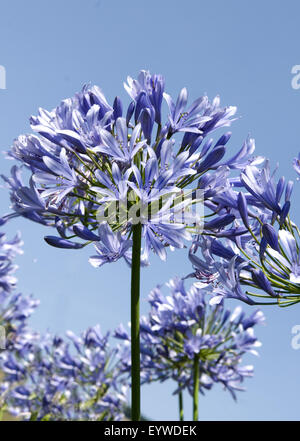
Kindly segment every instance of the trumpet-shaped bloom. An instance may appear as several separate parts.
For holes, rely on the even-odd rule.
[[[299,249],[295,238],[289,231],[281,230],[277,233],[274,229],[272,232],[274,236],[274,240],[267,240],[269,245],[268,252],[272,258],[273,272],[275,267],[276,274],[283,278],[288,278],[291,282],[296,284],[300,284],[300,274]],[[269,265],[269,262],[266,263]]]
[[[261,169],[259,169],[255,166],[247,166],[241,176],[241,181],[250,194],[264,206],[279,216],[283,209],[279,205],[284,189],[286,192],[285,199],[286,203],[290,197],[292,189],[292,183],[285,184],[285,179],[281,178],[275,185],[274,176],[275,171],[272,175],[270,169],[269,162],[267,161],[265,166]]]
[[[95,243],[95,247],[97,255],[90,257],[89,262],[95,267],[99,267],[106,263],[112,262],[117,260],[122,257],[129,260],[130,252],[129,250],[132,244],[130,240],[126,240],[120,233],[114,234],[108,224],[104,223],[100,225],[98,232],[99,236],[99,241]]]

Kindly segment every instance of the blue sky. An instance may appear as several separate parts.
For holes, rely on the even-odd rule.
[[[88,82],[99,84],[110,101],[116,96],[126,97],[122,84],[127,75],[135,76],[141,68],[165,75],[168,93],[175,96],[183,86],[187,86],[191,100],[206,92],[211,98],[220,93],[223,105],[237,105],[240,118],[232,127],[233,135],[229,148],[235,152],[249,132],[256,140],[257,153],[269,157],[274,167],[279,162],[279,174],[296,179],[290,163],[300,150],[300,91],[291,87],[291,68],[300,62],[300,29],[299,25],[300,3],[296,1],[260,1],[216,0],[212,2],[191,0],[184,2],[169,0],[148,2],[139,0],[105,2],[101,0],[6,1],[1,3],[0,30],[0,64],[6,68],[7,90],[0,90],[0,150],[7,150],[15,137],[30,130],[28,119],[40,106],[50,110],[64,98],[72,95]],[[86,260],[93,250],[75,251],[57,250],[46,245],[42,238],[50,230],[19,218],[8,226],[9,232],[22,231],[26,252],[19,260],[19,289],[26,293],[34,293],[42,302],[31,324],[39,329],[62,333],[71,328],[77,332],[99,322],[105,331],[129,320],[129,290],[130,274],[127,266],[121,262],[95,270]],[[260,358],[248,357],[247,362],[255,364],[255,377],[246,383],[247,392],[239,395],[238,403],[234,403],[229,395],[217,387],[200,400],[200,418],[210,420],[299,419],[299,376],[300,352],[291,348],[291,328],[300,322],[300,306],[282,310],[266,308],[267,326],[257,331],[263,344]],[[170,253],[166,264],[153,257],[151,267],[142,271],[142,311],[148,310],[145,299],[150,289],[176,275],[184,275],[190,270],[185,251]],[[153,419],[177,419],[177,400],[171,396],[173,384],[144,386],[142,400],[143,412]],[[300,216],[300,208],[297,203],[300,193],[300,183],[295,182],[293,216],[296,221]],[[8,212],[9,200],[6,189],[0,189],[1,213]],[[12,163],[2,156],[0,160],[0,173],[8,173]],[[191,416],[191,400],[185,397],[187,418]],[[233,300],[228,306],[236,307]]]

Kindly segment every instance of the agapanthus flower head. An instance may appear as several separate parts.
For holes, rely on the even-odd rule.
[[[232,313],[221,305],[209,306],[208,297],[205,290],[194,285],[187,289],[182,279],[174,278],[167,285],[169,290],[168,295],[164,295],[161,287],[156,287],[149,295],[151,310],[149,314],[141,318],[141,361],[143,382],[162,381],[173,379],[177,384],[175,393],[187,388],[192,395],[193,387],[193,361],[195,356],[199,357],[200,384],[199,388],[202,393],[216,383],[220,383],[235,396],[236,390],[242,390],[241,385],[245,377],[253,376],[253,368],[248,366],[242,366],[242,356],[248,352],[257,353],[256,349],[260,344],[254,334],[253,327],[265,320],[262,312],[257,310],[248,318],[239,306]],[[115,332],[115,336],[123,341],[123,369],[128,372],[130,368],[130,337],[122,324]]]
[[[219,96],[210,102],[206,96],[200,97],[188,106],[187,89],[183,88],[175,102],[165,91],[165,79],[160,75],[142,71],[137,80],[129,77],[125,88],[133,100],[126,109],[118,96],[111,106],[98,86],[87,85],[73,97],[62,101],[60,105],[51,111],[39,109],[39,114],[29,120],[35,134],[18,136],[8,155],[18,160],[30,171],[29,186],[23,184],[20,170],[14,166],[10,178],[4,178],[11,190],[12,208],[17,214],[57,229],[59,236],[51,236],[46,239],[49,244],[62,248],[77,249],[94,241],[101,264],[123,257],[129,262],[132,228],[135,223],[142,224],[144,258],[148,259],[150,251],[157,253],[162,259],[166,259],[166,247],[183,248],[194,232],[203,228],[203,217],[195,207],[205,205],[218,217],[214,204],[209,200],[229,186],[228,170],[242,167],[254,161],[249,159],[253,153],[254,144],[249,138],[240,151],[229,160],[224,159],[230,133],[225,133],[215,143],[206,136],[218,128],[230,125],[236,110],[233,106],[221,108]],[[122,245],[113,250],[98,237],[98,227],[105,221],[116,241],[122,240]],[[221,218],[211,224],[207,223],[207,228],[220,228],[226,220]],[[166,123],[162,121],[164,98],[169,108]],[[181,142],[172,136],[182,132],[183,137]]]
[[[28,328],[27,321],[40,302],[31,296],[26,296],[16,291],[17,279],[14,274],[17,267],[14,263],[16,255],[22,253],[22,245],[23,243],[19,234],[12,240],[8,240],[5,233],[1,231],[0,236],[0,355],[13,347],[22,347],[29,342],[35,340],[36,334]]]
[[[103,335],[98,325],[88,329],[78,337],[71,331],[66,339],[50,334],[42,335],[29,327],[28,320],[40,302],[31,296],[26,296],[16,291],[16,279],[13,274],[16,268],[13,261],[17,253],[21,252],[22,241],[18,234],[13,240],[7,240],[5,233],[0,233],[0,367],[1,375],[0,398],[0,408],[21,419],[54,420],[84,419],[95,420],[121,419],[126,405],[127,381],[119,367],[120,363],[117,350],[109,347],[109,334]]]
[[[37,335],[34,341],[12,346],[0,354],[0,366],[4,377],[2,385],[2,400],[6,410],[13,415],[18,416],[25,420],[30,419],[47,421],[52,420],[117,420],[123,418],[126,402],[127,382],[118,368],[118,358],[116,350],[109,348],[108,336],[101,334],[100,328],[96,326],[87,330],[79,337],[72,332],[67,333],[67,339],[51,335]]]
[[[193,245],[190,252],[191,260],[196,271],[186,277],[194,277],[197,284],[197,268],[207,268],[210,274],[214,275],[213,280],[206,284],[213,297],[211,302],[216,303],[226,298],[235,298],[249,304],[263,304],[268,303],[280,306],[288,306],[299,302],[300,276],[299,253],[299,231],[296,225],[287,218],[283,224],[278,218],[277,224],[264,223],[258,217],[254,226],[244,212],[244,224],[248,225],[248,233],[242,236],[222,237],[217,238],[201,237],[196,240],[197,246]],[[202,249],[202,258],[194,253]],[[263,294],[256,293],[256,289],[263,290]]]
[[[195,284],[203,283],[213,296],[212,303],[222,302],[226,298],[234,298],[249,304],[272,304],[282,306],[292,305],[300,301],[298,280],[299,272],[298,266],[299,230],[296,224],[290,219],[291,197],[294,183],[282,177],[276,181],[275,176],[276,169],[272,174],[268,160],[259,157],[241,165],[240,175],[233,177],[228,173],[229,165],[224,163],[215,173],[220,175],[220,184],[207,174],[199,180],[199,184],[208,197],[203,203],[217,215],[211,220],[205,221],[203,226],[205,235],[194,235],[189,255],[195,271],[186,277],[195,277]],[[261,295],[257,290],[264,290]],[[212,187],[217,186],[217,191]]]

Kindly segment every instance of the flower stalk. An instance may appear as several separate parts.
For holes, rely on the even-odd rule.
[[[184,421],[184,417],[183,402],[183,395],[182,391],[180,392],[179,393],[179,417],[180,421]]]
[[[140,421],[140,326],[139,322],[140,296],[140,270],[141,248],[141,242],[142,226],[140,223],[132,226],[132,238],[133,242],[132,255],[131,282],[131,396],[132,418],[133,421]]]
[[[193,392],[193,421],[198,421],[198,412],[199,392],[199,354],[195,354],[194,359],[194,373]]]

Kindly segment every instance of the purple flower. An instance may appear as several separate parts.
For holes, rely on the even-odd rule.
[[[164,93],[164,97],[169,107],[169,124],[171,133],[180,132],[187,132],[195,134],[205,134],[219,127],[230,125],[231,118],[235,113],[237,108],[233,107],[223,108],[225,109],[219,108],[220,102],[218,97],[215,98],[211,104],[206,96],[198,98],[186,109],[188,96],[187,89],[183,88],[180,92],[176,102],[174,102],[170,95]]]
[[[249,138],[240,151],[229,160],[224,159],[231,133],[225,133],[214,143],[212,139],[204,139],[211,131],[231,124],[236,108],[231,106],[222,108],[218,96],[211,103],[206,96],[196,99],[191,105],[187,105],[187,89],[183,87],[175,103],[165,91],[165,82],[162,76],[142,71],[137,80],[128,77],[128,83],[125,88],[133,100],[126,109],[118,96],[111,106],[98,86],[86,86],[72,98],[65,99],[51,112],[40,108],[38,116],[31,117],[30,124],[36,135],[19,136],[8,155],[20,161],[31,174],[29,187],[22,183],[20,170],[14,167],[10,178],[4,178],[10,189],[13,210],[20,215],[45,225],[55,227],[61,237],[47,236],[45,240],[56,247],[76,249],[96,240],[95,232],[101,222],[106,222],[111,231],[108,245],[101,238],[97,247],[98,256],[89,260],[96,266],[100,266],[105,262],[113,262],[121,256],[130,262],[130,250],[126,247],[131,241],[132,227],[137,223],[143,224],[143,256],[147,259],[152,250],[165,260],[167,247],[183,248],[202,222],[195,207],[204,202],[214,217],[204,224],[204,228],[219,234],[236,217],[234,213],[219,213],[216,198],[231,186],[228,174],[230,168],[243,168],[246,163],[257,163],[252,157],[255,143]],[[168,121],[162,122],[162,106],[163,96],[169,107]],[[178,146],[173,134],[182,132],[183,137]],[[113,244],[113,234],[117,243],[124,242],[125,247]],[[75,235],[82,240],[82,244],[73,239]],[[286,204],[284,212],[286,217],[288,209]],[[196,195],[203,191],[201,198]]]
[[[52,246],[57,248],[72,249],[78,249],[83,247],[83,245],[82,244],[73,242],[69,240],[58,237],[52,236],[45,236],[44,239],[48,244]]]
[[[299,247],[296,241],[294,236],[289,232],[281,229],[278,233],[279,242],[281,246],[282,251],[278,248],[277,250],[272,247],[267,250],[273,259],[273,265],[275,266],[277,274],[284,278],[288,278],[293,284],[300,285],[300,274],[299,251]],[[271,267],[269,271],[272,271]]]
[[[120,362],[116,350],[109,348],[107,336],[102,336],[98,326],[89,329],[79,337],[68,331],[68,339],[59,338],[48,334],[44,336],[38,335],[30,344],[26,343],[11,346],[9,350],[3,351],[0,355],[0,366],[3,373],[6,386],[4,401],[7,410],[14,415],[19,416],[26,420],[32,419],[45,421],[54,420],[114,420],[123,419],[125,410],[127,385],[125,377],[118,368]]]
[[[157,124],[161,124],[161,108],[165,83],[165,81],[162,75],[151,75],[149,71],[142,70],[139,75],[137,81],[128,76],[127,79],[128,84],[124,83],[124,87],[128,93],[134,101],[138,102],[140,97],[143,92],[148,100],[148,108],[152,106],[155,112],[155,120]]]
[[[42,335],[29,328],[28,320],[40,302],[33,298],[14,292],[16,280],[13,274],[16,268],[13,262],[15,255],[21,252],[22,239],[18,236],[8,241],[4,233],[0,233],[0,326],[6,330],[5,348],[0,340],[0,367],[2,378],[0,390],[1,404],[8,413],[26,420],[118,420],[124,417],[126,401],[127,381],[120,369],[120,362],[116,349],[110,349],[107,335],[102,335],[99,326],[86,330],[80,337],[69,331],[67,340],[50,334]]]
[[[272,225],[264,224],[262,227],[262,232],[265,239],[268,245],[275,250],[280,252],[278,240],[276,231]]]
[[[281,214],[281,208],[279,204],[282,195],[285,187],[285,183],[284,178],[280,179],[276,185],[274,179],[274,174],[275,173],[271,174],[270,169],[269,162],[267,161],[262,171],[255,166],[247,166],[241,175],[241,182],[245,187],[254,197],[258,201],[264,206],[276,214]],[[289,191],[289,197],[291,192]]]
[[[95,247],[97,255],[90,257],[89,262],[95,267],[99,267],[106,263],[113,262],[123,257],[129,261],[129,250],[131,246],[131,241],[126,239],[120,232],[114,234],[108,224],[102,223],[99,227],[98,233],[100,240],[95,243]]]
[[[168,282],[169,293],[165,297],[160,287],[156,287],[149,295],[149,301],[151,308],[149,315],[141,317],[141,355],[142,378],[144,383],[173,379],[177,384],[176,393],[186,388],[192,395],[193,385],[193,377],[192,373],[194,356],[199,356],[200,383],[199,387],[201,392],[208,390],[216,383],[220,383],[235,396],[235,391],[240,390],[242,381],[247,377],[253,375],[253,368],[241,365],[243,355],[248,352],[257,354],[256,349],[260,344],[254,335],[253,328],[256,324],[264,323],[264,316],[261,311],[256,311],[247,318],[239,306],[232,314],[221,305],[211,306],[206,301],[207,295],[205,291],[194,286],[187,290],[182,279],[176,278]],[[128,372],[130,368],[130,355],[129,346],[130,338],[124,326],[120,325],[115,332],[115,337],[122,341],[122,354],[123,370]]]
[[[224,298],[232,298],[241,300],[246,303],[251,305],[255,303],[251,298],[244,293],[241,287],[239,279],[239,274],[241,270],[241,266],[236,267],[236,256],[229,261],[227,268],[220,264],[217,265],[219,274],[219,280],[220,284],[214,289],[212,293],[213,297],[210,302],[212,304],[218,304],[223,301]]]
[[[74,169],[71,168],[68,162],[66,151],[65,149],[62,149],[60,153],[59,161],[54,160],[50,157],[46,156],[43,157],[44,164],[45,164],[49,171],[50,172],[42,171],[38,172],[33,175],[33,180],[38,183],[49,187],[48,189],[40,193],[43,198],[48,197],[52,197],[55,204],[59,204],[67,194],[71,192],[78,184],[78,180]]]
[[[243,144],[242,148],[231,158],[223,163],[221,164],[233,169],[239,169],[243,170],[249,165],[255,166],[261,164],[264,160],[264,158],[260,156],[256,157],[252,156],[255,150],[255,139],[248,137]]]

